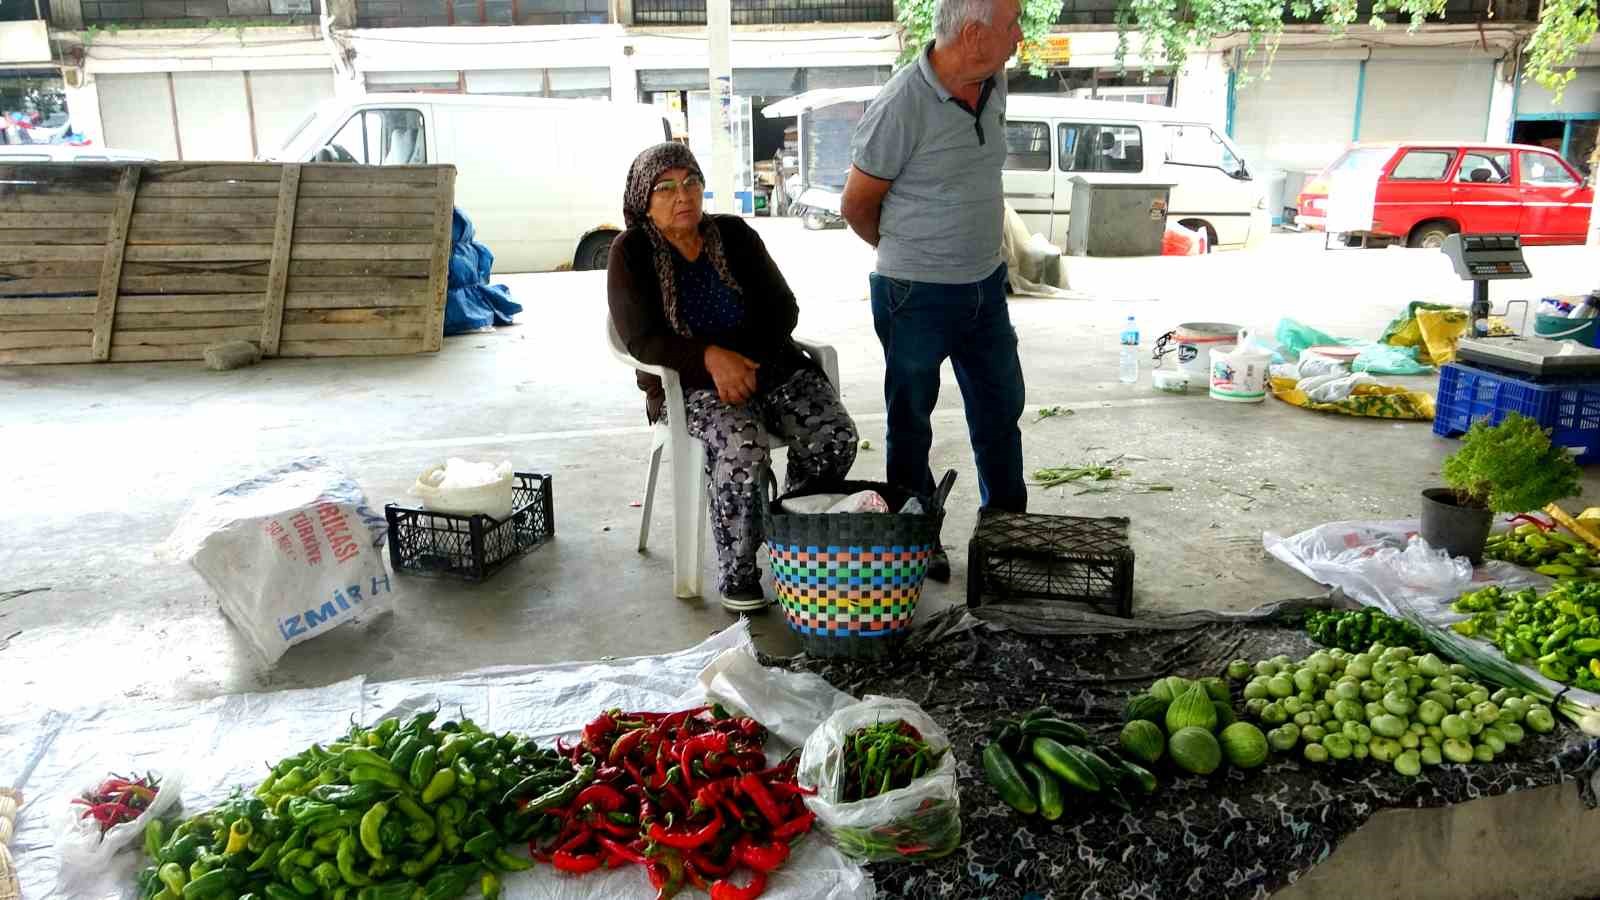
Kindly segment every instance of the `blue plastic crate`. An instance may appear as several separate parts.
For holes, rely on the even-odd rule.
[[[1600,461],[1600,390],[1600,383],[1542,382],[1460,364],[1447,364],[1441,368],[1433,433],[1448,437],[1460,436],[1479,420],[1498,425],[1509,413],[1515,412],[1532,419],[1551,431],[1552,443],[1570,448],[1580,463]]]

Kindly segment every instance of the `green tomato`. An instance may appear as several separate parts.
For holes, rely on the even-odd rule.
[[[1436,744],[1426,744],[1419,750],[1419,757],[1422,763],[1426,766],[1439,766],[1442,762],[1442,752],[1440,746]]]
[[[1436,724],[1427,726],[1427,734],[1429,738],[1436,742],[1442,742],[1445,738],[1444,732],[1440,726]]]
[[[1307,710],[1303,710],[1293,716],[1292,723],[1299,727],[1303,727],[1314,723],[1318,721],[1312,711]]]
[[[1459,678],[1465,678],[1471,675],[1470,669],[1464,665],[1460,664],[1451,664],[1449,667],[1449,673]]]
[[[1403,662],[1408,660],[1416,654],[1409,648],[1404,646],[1396,646],[1386,650],[1383,655],[1384,659],[1394,662]]]
[[[1287,752],[1293,749],[1300,737],[1299,727],[1293,724],[1285,724],[1268,732],[1266,736],[1269,744],[1274,751],[1281,752]]]
[[[1318,651],[1310,655],[1305,662],[1314,674],[1326,675],[1331,673],[1334,668],[1334,660],[1326,651]]]
[[[1548,733],[1553,730],[1555,724],[1553,715],[1548,707],[1541,704],[1535,704],[1530,706],[1525,716],[1523,724],[1532,731],[1541,734]]]
[[[1332,675],[1319,673],[1315,677],[1315,690],[1325,690],[1333,683]]]
[[[1270,660],[1263,660],[1256,663],[1255,667],[1255,671],[1258,676],[1269,678],[1275,675],[1279,672],[1281,667],[1276,663]]]
[[[1326,733],[1324,727],[1314,724],[1301,727],[1301,737],[1307,742],[1320,742],[1324,737]]]
[[[1472,702],[1464,697],[1456,699],[1455,708],[1458,713],[1470,713],[1473,707]]]
[[[1227,667],[1227,673],[1228,677],[1234,680],[1244,680],[1250,677],[1252,670],[1252,664],[1247,660],[1241,659],[1237,659],[1230,662]]]
[[[1417,663],[1418,673],[1427,678],[1434,678],[1446,674],[1447,668],[1441,659],[1433,653],[1428,653],[1418,658]]]
[[[1364,760],[1368,758],[1370,754],[1370,749],[1367,743],[1352,742],[1352,758],[1356,760]]]
[[[1474,751],[1472,745],[1461,739],[1451,738],[1442,743],[1441,750],[1444,757],[1454,763],[1468,763],[1474,759]]]
[[[1278,702],[1269,702],[1263,709],[1260,717],[1262,722],[1271,725],[1280,725],[1288,721],[1289,717],[1284,707]]]
[[[1489,698],[1488,692],[1480,687],[1474,686],[1472,690],[1468,693],[1467,698],[1472,702],[1475,707],[1481,704],[1488,702]]]
[[[1447,713],[1455,708],[1456,699],[1453,694],[1445,691],[1432,690],[1425,693],[1422,698],[1431,700],[1440,705]]]
[[[1420,696],[1427,688],[1427,680],[1418,675],[1412,675],[1407,681],[1408,691],[1408,695],[1414,697]]]
[[[1405,720],[1397,716],[1389,714],[1384,714],[1375,717],[1368,723],[1375,734],[1387,738],[1397,738],[1407,732],[1407,724]]]
[[[1246,713],[1251,717],[1257,719],[1261,717],[1262,712],[1270,701],[1264,697],[1257,697],[1248,700],[1245,705]]]
[[[1414,750],[1408,750],[1395,757],[1394,766],[1397,772],[1408,777],[1415,777],[1420,775],[1422,765],[1419,753]]]
[[[1408,729],[1420,737],[1426,735],[1427,726],[1423,723],[1415,721],[1411,721],[1408,725]]]
[[[1504,706],[1506,700],[1510,699],[1516,695],[1513,689],[1503,687],[1491,693],[1490,701],[1502,707]]]
[[[1355,701],[1361,698],[1361,683],[1353,680],[1342,680],[1332,688],[1337,701]]]
[[[1461,716],[1468,726],[1470,735],[1474,737],[1478,736],[1486,725],[1472,713],[1462,713]]]
[[[1435,690],[1448,693],[1452,691],[1456,680],[1453,676],[1445,675],[1433,678],[1429,684],[1432,689]]]
[[[1304,708],[1304,703],[1300,697],[1296,696],[1290,696],[1285,698],[1281,701],[1282,705],[1286,712],[1292,716],[1300,713]]]
[[[1497,755],[1504,753],[1507,745],[1500,734],[1496,731],[1486,728],[1480,736],[1480,741],[1488,746]]]
[[[1509,697],[1501,705],[1501,719],[1515,723],[1521,723],[1524,719],[1529,708],[1528,702],[1520,697]]]
[[[1374,702],[1369,702],[1364,706],[1365,719],[1369,721],[1379,716],[1388,714],[1386,709],[1380,703]]]
[[[1306,760],[1313,763],[1326,763],[1329,759],[1329,753],[1327,749],[1319,743],[1307,743],[1303,749],[1303,755]]]
[[[1278,699],[1286,698],[1295,693],[1295,687],[1291,678],[1282,674],[1271,676],[1267,685],[1269,696]]]
[[[1399,679],[1407,683],[1415,674],[1414,668],[1403,662],[1398,662],[1391,665],[1390,672],[1391,679]]]
[[[1385,693],[1382,682],[1374,680],[1362,682],[1361,693],[1362,699],[1367,702],[1377,702],[1381,700]]]
[[[1371,757],[1379,762],[1390,763],[1400,753],[1402,749],[1397,742],[1391,739],[1375,736],[1368,744]]]
[[[1440,721],[1439,726],[1444,736],[1453,740],[1461,740],[1469,736],[1470,729],[1466,721],[1457,714],[1448,714]]]
[[[1478,719],[1486,724],[1491,724],[1497,721],[1500,714],[1500,710],[1494,702],[1485,701],[1475,705],[1473,712]]]
[[[1421,744],[1420,737],[1415,733],[1407,730],[1400,736],[1399,741],[1402,747],[1408,750],[1412,750],[1418,748]]]
[[[1340,700],[1333,708],[1334,717],[1342,721],[1349,722],[1360,721],[1366,718],[1364,708],[1357,702],[1353,700]]]
[[[1507,721],[1500,721],[1495,724],[1495,729],[1507,745],[1515,745],[1521,743],[1525,736],[1524,729],[1515,722]]]
[[[1368,654],[1363,653],[1356,655],[1350,659],[1345,668],[1346,675],[1361,680],[1369,678],[1372,673],[1373,658]]]
[[[1294,672],[1292,679],[1296,689],[1303,693],[1310,692],[1316,689],[1316,674],[1311,668],[1302,668]]]
[[[1380,641],[1371,644],[1368,649],[1367,653],[1372,657],[1374,661],[1383,657],[1383,654],[1388,650],[1388,645]]]
[[[1389,692],[1384,695],[1382,702],[1385,709],[1393,715],[1403,717],[1408,716],[1415,711],[1415,704],[1406,696],[1397,692]]]
[[[1462,680],[1457,680],[1450,690],[1459,698],[1465,698],[1477,690],[1476,686],[1470,682]]]
[[[1242,691],[1242,695],[1247,701],[1257,699],[1265,699],[1269,697],[1269,693],[1266,679],[1257,678],[1246,684]]]
[[[1396,677],[1392,677],[1384,683],[1385,693],[1397,693],[1403,696],[1410,697],[1409,680]]]
[[[1417,718],[1426,726],[1436,726],[1446,716],[1446,711],[1443,706],[1431,699],[1424,699],[1417,709]]]
[[[1328,703],[1318,703],[1313,707],[1313,711],[1317,719],[1321,721],[1325,721],[1336,717],[1333,711],[1333,707]]]
[[[1353,750],[1352,742],[1341,734],[1326,734],[1321,742],[1331,759],[1340,760],[1349,758]]]
[[[1495,753],[1489,745],[1484,743],[1475,745],[1473,754],[1474,760],[1480,763],[1492,763],[1495,757]]]
[[[1387,682],[1393,675],[1393,663],[1383,659],[1381,659],[1372,663],[1371,672],[1371,680],[1381,683]]]

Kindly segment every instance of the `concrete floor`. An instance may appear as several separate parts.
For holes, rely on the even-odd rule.
[[[603,275],[561,274],[505,278],[526,308],[517,327],[449,339],[440,354],[417,358],[273,361],[230,373],[211,373],[192,363],[0,368],[1,509],[0,590],[45,589],[0,603],[0,656],[0,684],[20,685],[23,706],[63,706],[122,698],[188,697],[323,684],[360,672],[380,678],[423,676],[485,666],[660,652],[687,646],[729,622],[717,604],[671,597],[669,487],[662,488],[650,555],[634,552],[648,435],[632,378],[605,353]],[[1334,519],[1410,517],[1452,443],[1433,437],[1428,425],[1325,416],[1277,403],[1240,407],[1116,382],[1117,336],[1124,315],[1137,313],[1146,340],[1185,321],[1229,321],[1270,332],[1282,316],[1337,334],[1373,337],[1411,299],[1465,302],[1470,294],[1439,254],[1422,251],[1324,251],[1315,236],[1279,235],[1258,250],[1186,259],[1069,261],[1073,286],[1101,300],[1013,300],[1032,409],[1061,405],[1076,414],[1023,425],[1028,469],[1136,454],[1133,479],[1176,486],[1171,494],[1033,492],[1035,511],[1131,517],[1137,555],[1136,610],[1243,607],[1322,590],[1262,553],[1262,531],[1290,532]],[[406,578],[394,614],[299,645],[268,671],[253,658],[195,572],[157,560],[155,550],[189,502],[288,459],[314,452],[338,461],[362,483],[374,505],[401,500],[418,472],[450,455],[495,459],[554,475],[558,538],[480,587]],[[839,348],[845,399],[866,438],[883,442],[882,359],[864,299],[869,253],[845,232],[808,233],[783,220],[761,225],[802,302],[801,333]],[[957,570],[952,586],[929,585],[923,606],[930,611],[963,599],[964,549],[978,498],[957,389],[948,371],[936,422],[935,467],[961,473],[945,532]],[[1599,269],[1593,248],[1528,250],[1537,278],[1495,298],[1592,289]],[[757,620],[758,642],[776,653],[795,647],[779,615]],[[1600,839],[1600,825],[1565,805],[1563,825]],[[882,458],[865,451],[855,474],[881,478]],[[94,665],[110,647],[116,666]]]

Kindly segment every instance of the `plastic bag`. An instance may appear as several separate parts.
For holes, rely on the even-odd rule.
[[[780,505],[785,512],[793,514],[823,514],[827,512],[836,504],[844,500],[848,495],[840,493],[831,493],[793,497],[783,500]]]
[[[461,515],[487,514],[498,520],[509,519],[514,506],[515,475],[509,462],[504,461],[497,465],[451,457],[445,464],[433,466],[419,475],[409,493],[420,498],[428,510]]]
[[[386,519],[370,510],[364,493],[349,475],[321,458],[311,457],[288,463],[198,502],[187,511],[162,550],[164,557],[190,563],[217,594],[221,609],[268,663],[275,663],[290,647],[349,622],[389,610],[394,589],[381,549],[387,530]]]
[[[125,848],[142,840],[145,828],[151,821],[165,817],[178,806],[183,782],[181,770],[166,769],[149,771],[159,782],[154,800],[136,819],[112,827],[102,834],[100,825],[93,817],[84,815],[85,807],[70,801],[74,798],[95,792],[104,779],[82,786],[69,797],[63,797],[55,813],[57,820],[56,851],[61,862],[57,880],[68,894],[87,893],[88,883],[104,873],[113,857]]]
[[[1359,385],[1375,385],[1379,383],[1370,374],[1362,373],[1336,372],[1302,379],[1298,386],[1312,401],[1322,403],[1334,403],[1348,398]]]
[[[877,491],[865,490],[850,495],[839,501],[829,508],[827,513],[834,514],[865,513],[887,513],[891,511],[886,501]]]
[[[752,716],[765,725],[771,735],[787,747],[800,747],[830,714],[857,703],[855,698],[838,690],[816,674],[763,667],[747,646],[724,651],[697,676],[708,702],[718,702]]]
[[[1161,256],[1190,256],[1199,255],[1204,252],[1205,234],[1177,223],[1169,221],[1166,226],[1162,244]]]
[[[847,856],[865,861],[881,861],[938,858],[952,852],[961,842],[960,807],[955,754],[948,752],[950,740],[934,721],[914,703],[905,699],[868,696],[860,703],[838,710],[809,736],[802,751],[798,775],[799,782],[818,791],[805,802],[836,846]],[[924,740],[936,751],[944,751],[937,767],[905,788],[855,802],[840,802],[843,783],[843,744],[856,729],[901,719],[920,731]]]

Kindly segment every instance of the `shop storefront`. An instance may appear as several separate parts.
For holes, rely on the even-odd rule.
[[[1583,174],[1591,175],[1600,124],[1600,56],[1590,54],[1581,58],[1580,62],[1589,64],[1578,68],[1559,101],[1547,90],[1534,84],[1519,84],[1512,136],[1513,142],[1540,145],[1557,151]]]

